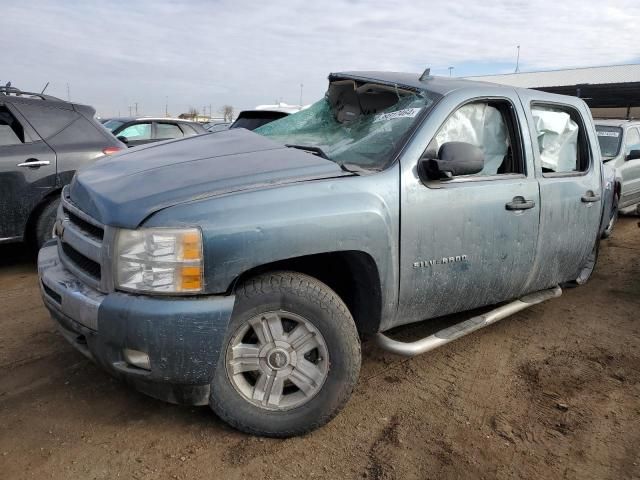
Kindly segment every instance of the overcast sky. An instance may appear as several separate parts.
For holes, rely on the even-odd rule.
[[[125,115],[136,101],[140,115],[163,115],[167,96],[170,114],[177,115],[192,106],[199,110],[212,104],[214,115],[223,104],[231,104],[237,110],[278,100],[298,104],[301,82],[303,86],[303,103],[310,103],[324,94],[328,72],[359,69],[421,72],[428,65],[435,74],[448,75],[447,67],[454,66],[453,76],[511,72],[515,68],[516,46],[521,45],[520,71],[640,62],[640,1],[531,0],[411,2],[340,0],[275,0],[248,2],[237,0],[88,0],[84,1],[22,0],[3,3],[0,9],[0,83],[10,80],[22,90],[39,90],[49,81],[48,93],[67,99],[67,83],[72,101],[92,104],[102,116]]]

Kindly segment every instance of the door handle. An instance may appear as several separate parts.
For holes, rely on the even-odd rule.
[[[597,202],[600,200],[601,196],[597,194],[596,194],[592,191],[587,191],[583,196],[582,194],[581,200],[582,202],[587,203]]]
[[[535,206],[535,202],[532,200],[527,200],[521,196],[517,196],[513,198],[513,200],[505,205],[506,209],[510,211],[523,210],[531,209]]]
[[[46,160],[28,159],[27,161],[17,164],[18,168],[19,167],[38,168],[42,166],[45,166],[50,165],[51,162],[48,160]]]

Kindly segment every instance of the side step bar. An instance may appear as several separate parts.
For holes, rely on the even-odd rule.
[[[410,357],[427,352],[468,334],[487,326],[541,302],[558,297],[562,294],[562,289],[558,286],[550,289],[540,291],[527,295],[484,314],[469,319],[439,331],[429,336],[414,342],[405,342],[394,340],[382,333],[378,333],[376,339],[378,345],[382,348],[393,353]]]

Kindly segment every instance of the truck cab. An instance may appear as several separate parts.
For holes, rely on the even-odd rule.
[[[588,108],[580,99],[478,82],[399,73],[351,72],[330,75],[326,97],[304,110],[251,131],[242,128],[136,148],[81,171],[63,192],[55,230],[58,238],[41,249],[38,262],[44,303],[68,340],[80,351],[143,392],[178,404],[207,405],[234,427],[253,434],[281,437],[301,434],[327,423],[344,406],[357,382],[360,365],[360,337],[375,336],[380,346],[404,356],[422,353],[535,304],[561,295],[561,286],[584,284],[593,271],[613,192],[611,179],[605,178],[597,138]],[[387,335],[393,327],[486,306],[494,308],[416,342],[401,342]]]

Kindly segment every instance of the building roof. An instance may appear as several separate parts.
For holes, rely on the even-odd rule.
[[[526,72],[506,74],[465,77],[469,80],[483,81],[525,88],[536,88],[604,84],[632,83],[640,82],[640,64],[628,64],[626,65],[619,65],[579,68],[533,72]]]
[[[578,68],[559,70],[468,77],[469,80],[489,82],[516,87],[531,88],[552,93],[581,97],[591,108],[609,108],[624,107],[628,109],[632,107],[640,106],[640,64],[629,64],[597,67]]]

